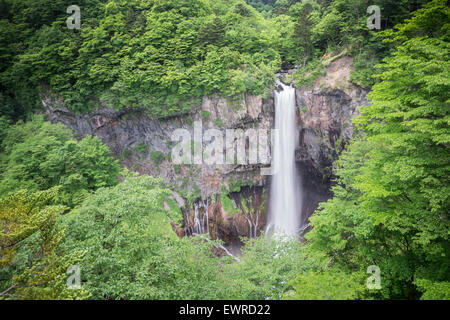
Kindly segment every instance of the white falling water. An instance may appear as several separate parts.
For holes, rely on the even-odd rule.
[[[297,174],[295,164],[295,151],[297,136],[295,97],[295,89],[280,83],[277,84],[284,89],[279,92],[275,90],[275,129],[278,129],[278,135],[274,142],[273,163],[272,165],[276,171],[272,178],[270,197],[270,209],[269,222],[267,226],[267,232],[273,232],[288,236],[292,236],[296,234],[300,228],[301,214],[301,197],[299,176]]]
[[[194,225],[192,229],[192,233],[199,234],[209,233],[208,209],[209,205],[209,201],[207,200],[206,204],[203,200],[199,200],[201,201],[194,203]]]

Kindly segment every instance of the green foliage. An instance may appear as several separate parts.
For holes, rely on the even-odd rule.
[[[450,119],[448,106],[450,83],[449,47],[446,30],[448,23],[449,8],[440,11],[432,25],[434,39],[429,37],[430,31],[422,26],[423,19],[443,6],[444,1],[434,0],[404,25],[398,27],[398,32],[389,33],[392,39],[399,42],[396,52],[381,65],[384,71],[379,77],[382,81],[375,84],[369,97],[373,104],[361,108],[362,115],[355,120],[358,129],[365,133],[364,138],[356,140],[342,156],[337,168],[338,185],[333,188],[334,198],[321,206],[321,210],[311,218],[314,229],[306,236],[310,241],[310,249],[316,257],[324,262],[331,259],[334,267],[345,272],[358,272],[374,264],[380,267],[382,279],[382,289],[369,293],[374,298],[416,298],[445,297],[442,293],[450,277],[448,260],[450,245],[448,238],[449,218],[449,183],[450,169],[448,161],[450,135],[448,124]],[[409,30],[415,30],[412,37],[408,34]]]
[[[353,274],[349,275],[335,270],[328,270],[323,272],[316,272],[312,271],[306,272],[298,276],[293,283],[294,290],[286,293],[283,297],[286,300],[354,300],[360,298],[359,293],[364,291],[363,278],[358,274]]]
[[[259,94],[270,86],[280,62],[275,43],[271,42],[271,25],[260,16],[258,12],[239,0],[228,1],[194,0],[135,1],[113,0],[103,3],[87,0],[77,4],[83,9],[81,30],[70,30],[65,26],[66,14],[61,8],[67,7],[62,3],[52,4],[45,18],[35,22],[25,17],[32,12],[37,15],[41,8],[38,1],[17,0],[17,6],[6,0],[10,15],[0,26],[0,32],[5,33],[5,47],[0,66],[0,89],[5,88],[5,93],[0,97],[14,104],[26,107],[23,113],[39,104],[37,93],[45,91],[47,87],[62,98],[69,108],[75,111],[87,111],[106,102],[115,108],[134,107],[144,107],[155,117],[163,117],[188,111],[192,106],[182,102],[218,91],[226,97],[245,92]],[[16,117],[16,113],[12,107],[4,112]]]
[[[131,157],[132,153],[132,150],[126,148],[124,149],[123,150],[121,155],[121,159],[122,161]]]
[[[214,123],[217,127],[221,127],[223,126],[223,122],[222,119],[218,118],[217,117],[214,121]]]
[[[217,16],[211,16],[211,20],[206,22],[204,26],[200,29],[198,34],[200,42],[203,46],[213,45],[219,47],[223,45],[224,43],[226,32],[225,26],[221,18]]]
[[[266,11],[269,11],[275,7],[276,0],[247,0],[246,2],[250,5],[251,5],[260,11],[264,10],[262,9],[262,10],[258,8],[267,8],[269,9]]]
[[[422,279],[417,279],[415,282],[419,290],[423,292],[422,297],[421,295],[421,300],[450,300],[450,282],[433,282],[428,280]]]
[[[72,206],[80,203],[88,193],[100,187],[113,185],[117,183],[117,177],[119,173],[119,167],[116,161],[111,157],[109,149],[96,137],[87,136],[79,142],[73,141],[73,135],[69,129],[59,124],[55,125],[44,121],[42,117],[37,117],[32,121],[17,124],[8,128],[1,148],[3,152],[0,159],[0,195],[6,195],[23,188],[33,191],[49,189],[54,186],[61,186],[57,199],[61,203]]]
[[[69,249],[84,248],[87,252],[80,265],[83,284],[93,295],[95,299],[210,299],[215,297],[216,262],[217,258],[213,258],[209,244],[194,238],[179,239],[172,230],[169,219],[180,221],[181,215],[180,211],[164,210],[163,202],[171,193],[161,187],[161,181],[147,176],[134,177],[130,176],[122,183],[114,187],[100,189],[86,200],[80,208],[76,209],[64,218],[67,229],[65,244]]]
[[[304,68],[296,70],[292,75],[293,80],[294,79],[296,87],[308,86],[313,84],[319,76],[324,75],[325,71],[324,65],[321,60],[317,59],[312,61]]]
[[[293,17],[286,15],[279,15],[272,19],[273,29],[277,32],[274,32],[270,41],[277,45],[278,50],[282,63],[282,68],[286,69],[291,67],[298,62],[299,58],[300,49],[296,40],[294,31],[295,21]]]
[[[221,193],[223,194],[220,194],[220,199],[223,209],[231,216],[236,213],[239,213],[240,211],[236,206],[233,201],[232,199],[225,194]]]
[[[372,87],[375,82],[374,78],[372,77],[377,64],[379,63],[379,56],[375,55],[372,51],[365,51],[365,52],[355,57],[354,64],[354,68],[351,72],[350,80],[354,83],[359,85],[364,88],[368,88]]]
[[[220,275],[223,277],[223,283],[217,288],[220,299],[248,299],[252,300],[275,299],[280,299],[287,290],[292,289],[288,281],[294,278],[296,274],[304,272],[315,266],[313,261],[309,261],[308,257],[304,254],[302,245],[296,239],[287,239],[281,240],[269,239],[262,236],[255,239],[244,239],[245,246],[242,248],[243,254],[240,262],[232,263],[224,265]]]
[[[154,163],[158,166],[165,158],[165,154],[159,151],[151,151],[150,154],[150,156]]]
[[[85,289],[71,290],[66,285],[66,271],[70,265],[75,265],[82,257],[84,252],[76,250],[69,254],[64,253],[59,246],[64,234],[64,229],[60,228],[56,221],[57,216],[66,209],[61,206],[49,205],[59,192],[57,187],[50,190],[30,193],[23,190],[0,200],[0,272],[1,276],[0,285],[0,299],[59,299],[88,299],[90,295]]]
[[[139,153],[143,154],[147,152],[149,148],[145,143],[139,142],[141,143],[138,143],[134,149],[134,151]]]
[[[208,119],[210,117],[211,113],[207,111],[202,110],[201,113],[202,119]]]
[[[313,49],[312,38],[312,30],[314,26],[318,23],[319,19],[320,8],[318,4],[314,1],[302,1],[304,2],[298,3],[290,8],[291,15],[298,16],[298,18],[294,28],[295,35],[298,40],[298,44],[303,50],[303,68],[305,68],[307,60],[312,53]]]
[[[6,137],[7,131],[9,127],[9,122],[7,118],[5,117],[0,117],[0,152],[2,151],[1,146],[4,138]]]

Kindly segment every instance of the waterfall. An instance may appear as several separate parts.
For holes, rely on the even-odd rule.
[[[192,233],[199,234],[209,233],[209,228],[208,211],[209,203],[208,199],[206,203],[202,200],[198,201],[200,202],[195,202],[194,205],[194,224],[192,228]],[[206,230],[205,228],[206,225]]]
[[[269,214],[269,219],[266,232],[271,233],[283,234],[289,236],[295,235],[300,227],[302,198],[301,200],[300,178],[297,174],[295,164],[295,151],[297,136],[295,96],[295,89],[278,82],[277,87],[283,90],[275,90],[275,129],[279,130],[274,142],[273,163],[272,165],[276,170],[272,178],[270,193]]]

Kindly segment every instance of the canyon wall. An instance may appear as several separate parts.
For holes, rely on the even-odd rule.
[[[270,176],[261,175],[261,169],[269,166],[265,164],[238,165],[174,164],[171,155],[175,142],[170,138],[176,129],[185,129],[192,133],[194,122],[202,121],[203,130],[214,127],[225,133],[225,129],[246,129],[268,130],[273,128],[274,110],[273,94],[266,98],[245,94],[231,100],[214,95],[203,99],[190,113],[163,119],[155,119],[143,110],[131,109],[116,110],[104,107],[88,114],[75,114],[61,102],[49,96],[42,96],[42,102],[45,108],[48,120],[54,123],[63,123],[75,132],[77,136],[96,135],[110,148],[115,157],[121,160],[124,167],[142,174],[162,177],[174,194],[184,216],[184,222],[182,226],[173,225],[174,230],[181,236],[208,231],[212,239],[219,238],[230,244],[239,244],[239,236],[257,236],[266,224],[267,208],[267,191],[270,186]],[[332,164],[352,136],[353,130],[351,119],[359,113],[358,106],[367,105],[366,92],[349,82],[352,60],[349,56],[334,60],[326,69],[328,74],[318,78],[312,86],[296,89],[297,121],[299,126],[296,158],[298,170],[302,177],[304,194],[303,209],[308,218],[320,203],[331,196],[329,191],[332,175]]]

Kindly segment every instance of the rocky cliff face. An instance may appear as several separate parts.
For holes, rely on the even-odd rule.
[[[203,98],[201,104],[194,107],[190,114],[162,119],[154,119],[142,110],[130,109],[116,110],[106,107],[87,114],[74,114],[60,102],[50,97],[42,98],[49,121],[63,123],[80,136],[88,134],[98,136],[122,162],[124,166],[131,170],[164,178],[170,188],[178,191],[173,193],[184,214],[183,226],[172,225],[179,236],[209,232],[212,238],[220,238],[229,244],[238,243],[239,236],[254,236],[259,234],[266,222],[268,189],[270,184],[270,178],[261,174],[260,170],[268,165],[260,164],[221,165],[193,164],[174,164],[172,153],[175,143],[171,138],[176,129],[185,129],[193,135],[194,124],[201,122],[203,130],[215,127],[225,135],[225,129],[243,129],[268,130],[273,127],[274,111],[273,95],[265,99],[260,96],[243,95],[231,101],[215,95]],[[297,117],[299,128],[299,145],[296,153],[297,165],[302,176],[304,194],[303,209],[307,217],[316,209],[318,203],[328,198],[332,164],[352,134],[351,118],[358,114],[358,105],[367,105],[366,92],[352,85],[348,80],[351,67],[351,58],[345,57],[332,62],[327,69],[327,75],[318,79],[312,87],[296,89]]]
[[[329,187],[331,183],[333,163],[338,157],[353,134],[352,118],[360,114],[358,107],[368,105],[367,95],[368,91],[357,86],[350,82],[350,73],[353,67],[353,59],[349,57],[342,57],[330,63],[326,70],[326,75],[318,78],[312,86],[299,88],[296,91],[297,119],[299,126],[299,143],[296,153],[297,166],[303,177],[303,187],[305,195],[303,203],[307,218],[316,208],[318,203],[324,201],[331,196],[329,192]]]
[[[180,190],[206,198],[221,192],[223,183],[228,185],[240,180],[251,181],[256,185],[264,185],[263,177],[258,175],[260,166],[256,165],[245,166],[239,165],[230,165],[184,164],[174,165],[170,155],[176,142],[171,139],[175,130],[184,129],[192,133],[195,122],[201,122],[204,131],[210,128],[217,128],[225,134],[225,129],[270,128],[272,119],[272,105],[271,98],[265,100],[258,96],[250,96],[244,95],[240,100],[230,101],[217,96],[203,98],[201,105],[195,107],[190,114],[163,119],[155,119],[141,110],[125,109],[119,111],[108,108],[99,109],[89,114],[74,114],[60,103],[48,98],[42,99],[49,121],[63,123],[81,137],[87,134],[98,136],[111,150],[116,157],[122,160],[124,166],[134,171],[164,178],[169,185],[175,186]],[[203,147],[207,146],[204,141]]]
[[[240,129],[244,131],[251,129],[269,130],[272,126],[273,116],[273,97],[265,99],[259,96],[243,95],[238,99],[228,100],[218,96],[204,97],[200,105],[195,106],[190,114],[162,119],[154,119],[142,110],[126,109],[119,111],[106,107],[89,114],[75,114],[59,101],[49,97],[43,97],[42,101],[48,118],[51,122],[63,123],[75,132],[80,137],[88,134],[98,136],[111,150],[115,157],[121,160],[124,167],[137,172],[163,178],[170,189],[178,191],[173,193],[184,215],[184,224],[180,226],[173,225],[174,230],[181,236],[209,232],[213,239],[219,238],[229,243],[237,242],[240,236],[256,236],[265,224],[266,211],[262,199],[268,177],[260,174],[261,168],[271,166],[262,164],[209,165],[204,162],[200,164],[174,164],[172,153],[175,143],[171,137],[176,130],[185,129],[194,137],[194,127],[200,123],[204,132],[211,127],[221,131],[225,139],[227,129]],[[225,211],[223,201],[228,202]],[[204,142],[203,149],[208,144]]]

